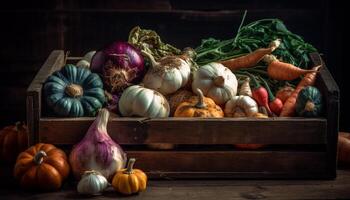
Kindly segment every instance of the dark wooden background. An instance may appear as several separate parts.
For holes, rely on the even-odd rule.
[[[89,49],[97,49],[114,40],[126,40],[129,30],[136,25],[156,30],[164,40],[180,47],[200,45],[200,39],[211,36],[224,39],[234,36],[238,26],[244,9],[248,9],[246,23],[263,18],[281,18],[291,31],[303,36],[305,40],[315,45],[324,56],[326,62],[342,91],[341,96],[341,107],[340,130],[350,131],[350,124],[346,122],[349,98],[344,95],[346,91],[345,81],[345,44],[346,40],[344,35],[346,24],[345,4],[341,1],[321,0],[286,0],[282,1],[274,0],[266,0],[262,1],[254,0],[236,0],[232,1],[222,0],[211,1],[191,0],[147,0],[143,1],[131,0],[124,1],[118,0],[93,1],[89,0],[18,1],[14,0],[0,7],[0,23],[2,27],[0,33],[1,42],[0,55],[0,90],[2,94],[0,106],[0,127],[19,120],[25,120],[25,110],[26,88],[51,51],[55,49],[70,50],[72,55],[81,55]]]

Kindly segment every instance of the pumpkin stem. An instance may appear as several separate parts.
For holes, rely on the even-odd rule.
[[[225,80],[223,76],[218,76],[214,78],[214,84],[219,87],[223,87],[225,82]]]
[[[156,61],[154,57],[149,53],[143,50],[141,51],[143,55],[147,57],[151,62],[151,65],[153,68],[160,65],[160,63]]]
[[[36,165],[40,165],[43,161],[43,158],[47,156],[46,152],[42,150],[40,150],[40,151],[36,153],[33,159],[33,160]]]
[[[65,93],[70,96],[74,98],[75,98],[79,97],[83,95],[83,88],[79,85],[75,84],[72,84],[68,85],[65,89]]]
[[[126,172],[124,173],[131,174],[133,173],[133,167],[136,161],[136,159],[134,158],[130,158],[128,162]]]
[[[311,101],[307,101],[306,105],[305,106],[305,110],[309,112],[313,111],[315,107],[315,104]]]
[[[196,92],[196,93],[198,97],[198,101],[196,105],[194,106],[197,108],[206,108],[206,104],[204,102],[204,97],[203,92],[199,89],[197,87]]]

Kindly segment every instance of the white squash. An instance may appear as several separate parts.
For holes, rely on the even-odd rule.
[[[143,79],[143,83],[145,87],[156,90],[164,95],[170,94],[175,92],[179,89],[185,86],[190,79],[191,68],[191,64],[190,60],[186,58],[186,54],[179,56],[167,56],[162,58],[157,62],[152,55],[147,52],[143,51],[142,53],[148,57],[151,62],[151,66],[147,72]]]
[[[194,92],[198,88],[202,91],[205,96],[213,99],[216,104],[221,105],[225,104],[230,98],[230,96],[235,96],[237,92],[238,82],[235,75],[231,71],[231,70],[219,63],[213,62],[200,67],[197,71],[194,72],[192,85],[192,89]]]
[[[241,96],[236,96],[232,97],[229,101],[226,102],[224,112],[226,117],[253,117],[257,112],[258,114],[258,106],[254,99],[250,98],[252,97],[247,96],[239,95]]]
[[[164,96],[158,92],[138,85],[133,85],[125,89],[119,101],[119,110],[122,116],[131,116],[148,117],[152,118],[161,117],[169,117],[170,107],[168,102]]]
[[[91,51],[87,53],[86,53],[82,59],[80,60],[79,61],[76,65],[76,66],[86,68],[90,68],[90,63],[92,58],[96,52],[97,51]]]

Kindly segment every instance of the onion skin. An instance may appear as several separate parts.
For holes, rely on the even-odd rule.
[[[139,83],[142,79],[145,73],[144,59],[140,51],[127,42],[117,41],[102,50],[97,52],[93,57],[90,65],[90,69],[94,72],[102,74],[105,84],[107,88],[112,94],[116,93],[121,92],[127,87],[133,84]]]
[[[339,163],[344,165],[345,166],[349,167],[350,165],[350,133],[343,132],[339,132],[338,139],[338,159]]]
[[[126,160],[126,156],[124,152],[119,145],[112,140],[108,134],[106,127],[108,122],[109,114],[108,109],[101,109],[96,119],[90,127],[85,136],[73,149],[70,155],[69,159],[72,169],[74,176],[78,179],[80,179],[84,172],[87,171],[94,170],[99,172],[107,179],[111,179],[115,172],[121,169],[125,166]]]

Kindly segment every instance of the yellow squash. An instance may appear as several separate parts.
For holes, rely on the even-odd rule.
[[[134,194],[145,190],[146,189],[147,181],[147,176],[142,170],[138,169],[133,169],[133,166],[136,160],[135,158],[130,158],[126,169],[119,170],[115,175],[112,181],[112,185],[115,190],[123,194],[128,195]]]

